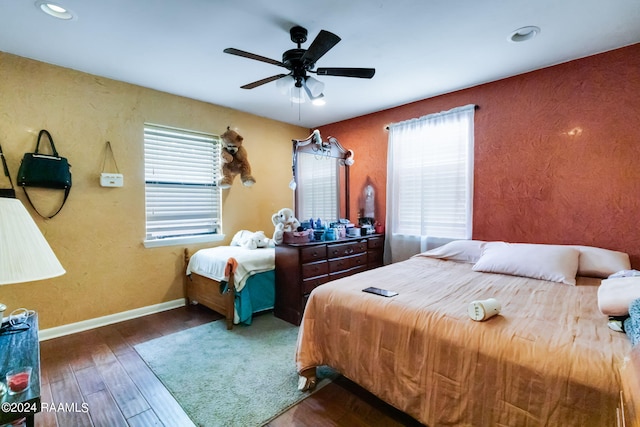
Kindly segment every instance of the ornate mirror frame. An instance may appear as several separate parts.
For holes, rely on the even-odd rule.
[[[327,158],[335,158],[342,172],[338,174],[339,183],[337,183],[339,190],[338,200],[339,206],[339,214],[341,218],[349,218],[350,195],[349,192],[349,167],[353,162],[353,151],[343,147],[335,137],[328,137],[327,141],[322,141],[318,131],[315,131],[310,137],[304,140],[292,140],[293,145],[292,150],[292,160],[293,182],[298,182],[298,153],[304,153]],[[299,186],[295,186],[295,211],[297,216],[300,212],[299,203],[300,197],[299,190]]]

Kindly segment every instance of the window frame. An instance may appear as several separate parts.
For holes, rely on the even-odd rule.
[[[143,243],[146,248],[214,242],[221,241],[225,237],[222,226],[222,192],[219,186],[221,160],[220,155],[221,149],[220,136],[214,134],[149,123],[144,123],[143,135],[144,149],[145,215],[145,236]],[[210,189],[212,198],[210,210],[213,215],[211,224],[202,226],[211,227],[212,233],[179,234],[172,236],[150,238],[149,206],[150,188],[154,186],[155,198],[160,194],[158,186],[165,185],[168,190],[177,186],[194,189],[198,188],[206,192]],[[156,166],[165,166],[165,160],[159,160],[155,163],[149,159],[153,144],[149,142],[155,136],[159,141],[162,137],[162,133],[166,134],[165,138],[174,139],[173,144],[183,142],[187,144],[183,149],[192,153],[186,153],[183,161],[188,162],[188,156],[212,155],[210,166],[210,177],[201,171],[209,169],[207,164],[195,171],[191,168],[181,169],[174,174],[181,176],[181,180],[168,180],[166,173],[160,175],[160,180],[148,177],[148,168]],[[201,215],[197,215],[193,215],[191,219],[206,224]],[[168,149],[165,155],[175,158],[176,150]],[[212,142],[212,148],[197,147],[203,143]],[[184,176],[194,176],[192,180],[185,180]],[[189,220],[189,215],[185,215],[182,220]],[[158,149],[157,145],[153,148]]]
[[[391,231],[400,235],[465,239],[471,238],[473,221],[474,130],[474,104],[444,112],[433,114],[393,125],[393,130],[405,127],[408,129],[415,124],[421,122],[429,123],[429,126],[442,126],[438,129],[429,131],[428,147],[425,147],[424,130],[406,130],[404,135],[394,142],[396,148],[390,147],[389,156],[398,156],[399,150],[404,152],[402,169],[393,172],[397,190],[391,190],[393,207],[391,212],[402,211],[406,216],[407,206],[398,204],[402,200],[415,200],[413,210],[420,215],[412,218],[392,218]],[[440,198],[444,195],[457,201],[455,211],[457,220],[448,217],[440,223],[433,218],[439,215],[431,215],[430,219],[425,212],[432,208],[428,204],[428,199],[436,197]],[[439,153],[433,158],[429,158],[443,141],[448,144],[454,141],[462,142],[463,134],[467,144],[457,148],[457,152],[465,156],[447,160],[453,151],[448,148],[444,154]],[[445,129],[455,126],[447,122],[437,123],[445,116],[461,114],[470,113],[465,119],[466,128]],[[416,185],[421,189],[420,193],[409,189],[410,185],[406,181],[408,176],[417,181]],[[451,215],[450,205],[439,203],[434,211],[446,208],[446,214]],[[462,191],[465,195],[454,197],[451,187],[455,187],[456,191]],[[432,188],[433,193],[425,192],[427,188]],[[449,185],[450,180],[456,181],[455,185]],[[400,157],[393,162],[402,162]],[[431,153],[422,152],[424,148]],[[465,175],[456,175],[456,171]],[[434,133],[441,135],[434,138]],[[411,174],[411,170],[419,172]],[[447,185],[441,184],[447,180]]]

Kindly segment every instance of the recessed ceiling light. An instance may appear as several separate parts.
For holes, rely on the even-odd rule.
[[[518,29],[511,33],[509,37],[509,41],[514,42],[522,42],[527,41],[537,36],[541,31],[539,27],[535,26],[527,26]]]
[[[49,15],[58,19],[67,20],[71,20],[76,18],[74,13],[68,9],[63,7],[58,4],[54,3],[44,0],[38,0],[35,4],[40,10]]]

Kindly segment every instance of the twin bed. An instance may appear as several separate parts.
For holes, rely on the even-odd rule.
[[[631,349],[629,338],[608,328],[608,318],[598,310],[597,294],[600,280],[613,272],[629,268],[628,254],[583,246],[531,245],[497,242],[457,241],[401,262],[330,282],[315,289],[310,296],[300,328],[296,356],[297,370],[308,384],[313,384],[316,366],[328,365],[389,403],[429,426],[593,426],[615,425],[616,411],[620,398],[620,370]],[[495,297],[502,305],[500,314],[481,322],[472,320],[468,311],[469,302]],[[399,295],[389,298],[361,292],[368,285],[395,291]]]
[[[271,248],[249,249],[238,246],[220,246],[215,248],[201,249],[191,256],[185,248],[185,267],[184,286],[187,303],[203,305],[223,315],[226,321],[227,329],[232,329],[234,324],[251,324],[252,314],[273,308],[275,299],[275,250]]]

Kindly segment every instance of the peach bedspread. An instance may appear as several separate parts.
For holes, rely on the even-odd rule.
[[[614,424],[620,388],[620,369],[631,348],[628,337],[607,327],[607,317],[599,312],[597,301],[599,279],[579,278],[577,286],[519,277],[471,271],[472,265],[417,256],[405,261],[334,281],[316,288],[309,299],[299,333],[296,359],[298,372],[320,365],[329,365],[389,403],[430,426],[597,426]],[[502,302],[501,314],[484,322],[475,322],[468,317],[467,308],[469,302],[491,297]],[[375,286],[400,292],[398,296],[387,298],[361,292],[366,286]]]

